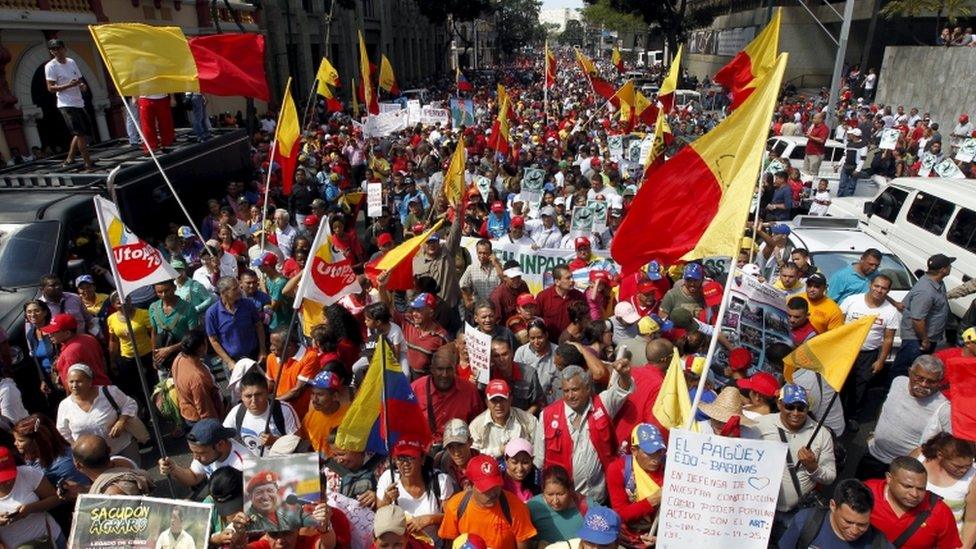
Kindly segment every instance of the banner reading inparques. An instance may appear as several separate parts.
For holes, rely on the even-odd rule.
[[[502,263],[508,260],[514,260],[519,263],[523,272],[523,279],[529,287],[531,293],[536,294],[546,287],[552,284],[550,274],[553,267],[569,263],[575,255],[575,251],[571,249],[552,249],[546,248],[534,249],[530,246],[509,243],[504,236],[500,239],[491,241],[494,252]],[[607,270],[613,274],[619,273],[619,268],[610,258],[609,251],[601,250],[592,250],[595,257],[592,268]],[[572,272],[578,289],[584,289],[588,283],[588,273],[591,267]],[[480,239],[472,237],[462,237],[461,242],[462,247],[468,251],[470,259],[475,257],[475,245]]]
[[[671,431],[667,451],[667,465],[661,499],[660,520],[657,541],[658,548],[682,548],[709,549],[713,548],[762,549],[767,547],[786,458],[786,445],[779,442],[725,437],[676,429]]]
[[[104,548],[108,547],[189,548],[206,549],[209,542],[212,504],[197,503],[189,501],[146,497],[93,495],[82,494],[77,499],[68,546],[74,549]]]

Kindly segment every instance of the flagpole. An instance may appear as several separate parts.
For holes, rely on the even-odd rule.
[[[311,107],[313,102],[313,98],[317,95],[317,91],[318,77],[312,80],[312,84],[307,101],[305,107],[303,111],[303,117],[301,127],[302,131],[305,129],[308,122],[309,115],[309,111]]]
[[[544,91],[544,126],[548,127],[548,92],[549,84],[548,86],[549,70],[549,57],[548,42],[546,40],[544,50],[544,79],[543,83]]]
[[[196,223],[194,222],[187,209],[162,166],[152,147],[150,146],[141,126],[132,111],[128,101],[122,100],[122,104],[130,118],[134,123],[135,128],[153,161],[173,196],[186,218],[195,235],[199,238],[201,243],[206,242]],[[115,80],[112,71],[107,71],[111,77],[117,89],[121,89]],[[208,246],[204,246],[204,250],[213,257],[213,254]]]
[[[268,159],[268,170],[262,210],[261,231],[261,243],[260,247],[262,250],[265,248],[267,232],[265,226],[267,216],[271,176],[273,172],[274,155],[277,149],[278,139],[278,135],[283,117],[285,99],[289,96],[291,79],[289,76],[282,100],[282,104],[279,110],[275,131]],[[298,151],[292,151],[294,154]]]
[[[388,407],[387,385],[385,380],[385,376],[387,367],[387,347],[388,343],[383,335],[378,332],[376,346],[374,352],[380,352],[382,370],[380,374],[381,386],[381,413],[383,420],[383,428],[386,434],[384,438],[384,443],[386,447],[388,463],[391,479],[391,483],[395,484],[395,466],[389,442],[390,434]]]
[[[269,391],[269,412],[265,422],[264,433],[270,433],[270,425],[273,414],[271,412],[277,398],[277,392],[286,362],[289,357],[283,356],[279,362],[278,369],[274,382],[274,386],[273,391]],[[296,322],[299,312],[299,307],[293,308],[292,316],[290,320],[286,336],[282,345],[282,354],[286,354],[291,340]],[[265,448],[262,444],[260,451],[260,456],[264,455]],[[303,301],[299,299],[299,304]]]

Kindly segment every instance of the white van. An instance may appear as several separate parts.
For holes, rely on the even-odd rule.
[[[828,179],[828,188],[833,196],[837,196],[839,183],[840,169],[843,163],[845,148],[843,143],[830,139],[826,141],[826,151],[818,174],[807,173],[804,169],[804,161],[807,136],[776,136],[768,139],[766,150],[780,157],[788,159],[791,167],[798,169],[801,175],[801,179],[809,187],[815,188],[820,178]],[[855,196],[864,197],[874,197],[880,189],[877,183],[870,179],[860,179],[855,190]]]
[[[675,92],[675,108],[683,108],[693,101],[700,104],[701,99],[701,95],[698,91],[681,89],[677,89]]]
[[[951,289],[968,280],[976,273],[976,195],[972,181],[960,179],[916,178],[895,178],[872,200],[864,203],[860,226],[865,232],[884,242],[915,272],[927,270],[927,258],[939,252],[957,258],[951,274],[945,281],[947,288]],[[950,301],[950,308],[955,315],[961,317],[974,299],[970,296]]]

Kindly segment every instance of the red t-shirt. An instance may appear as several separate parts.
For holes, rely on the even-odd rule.
[[[428,388],[430,393],[430,407],[433,411],[435,431],[433,435],[434,442],[438,443],[442,438],[443,427],[450,419],[459,418],[469,423],[485,409],[484,401],[476,386],[471,382],[462,378],[456,379],[454,388],[443,393],[434,386],[429,374],[414,381],[411,385],[419,406],[425,418],[429,415],[428,400]]]
[[[953,514],[947,505],[940,500],[936,503],[929,516],[901,548],[906,549],[954,549],[962,546],[962,544]],[[884,493],[887,482],[882,479],[873,479],[864,482],[874,495],[874,506],[871,513],[870,521],[873,526],[882,532],[889,541],[894,541],[914,522],[918,513],[929,508],[929,497],[928,492],[919,505],[905,513],[900,517],[896,516],[891,506],[885,498]]]
[[[808,133],[808,134],[823,140],[823,143],[819,143],[809,139],[805,148],[805,152],[807,156],[812,155],[823,155],[825,152],[825,142],[828,137],[829,131],[826,125],[821,123],[813,125]]]

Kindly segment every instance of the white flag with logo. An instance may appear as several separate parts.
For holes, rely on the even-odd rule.
[[[94,203],[100,230],[105,245],[116,286],[122,299],[139,288],[149,285],[177,278],[178,274],[163,258],[159,250],[138,238],[122,221],[117,207],[113,202],[95,195]]]
[[[323,219],[319,227],[311,249],[294,302],[294,308],[299,309],[304,298],[327,306],[332,305],[346,295],[362,291],[357,279],[353,271],[351,259],[346,256],[343,250],[335,245],[328,219]]]

